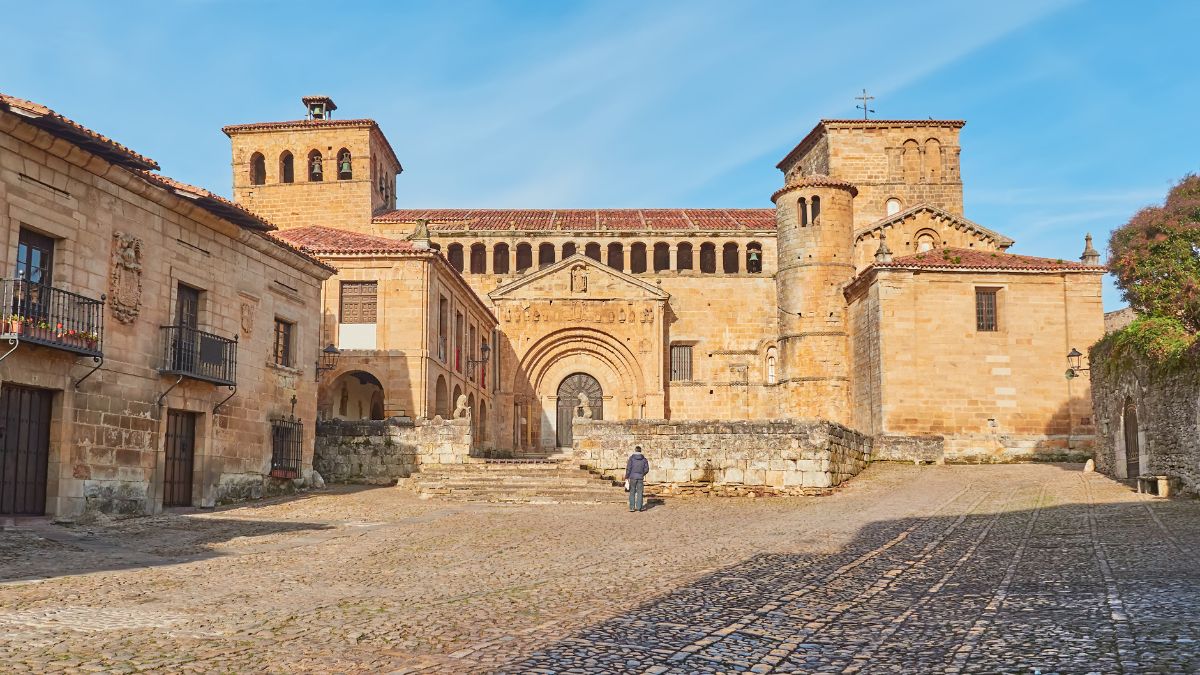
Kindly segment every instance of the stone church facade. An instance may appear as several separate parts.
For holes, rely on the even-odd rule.
[[[332,119],[333,102],[326,97],[306,97],[306,120],[229,125],[235,200],[281,225],[281,237],[329,262],[336,255],[355,257],[356,279],[341,275],[326,283],[323,337],[342,347],[375,344],[358,356],[359,370],[325,375],[321,401],[336,401],[348,374],[378,385],[382,414],[446,417],[448,407],[434,382],[440,374],[475,401],[471,410],[483,428],[474,441],[481,449],[543,455],[571,445],[582,421],[645,421],[666,430],[706,421],[826,420],[875,439],[876,457],[915,438],[938,436],[947,459],[979,462],[1089,454],[1094,433],[1087,383],[1062,377],[1069,349],[1085,349],[1103,334],[1100,259],[1089,247],[1079,262],[1008,253],[1014,241],[964,217],[959,137],[961,120],[821,120],[778,165],[784,180],[771,196],[772,209],[413,209],[395,194],[401,164],[375,121]],[[407,265],[422,282],[415,296],[395,284],[375,286],[374,306],[406,307],[407,314],[352,327],[344,315],[362,305],[344,284],[362,280],[363,269],[400,276]],[[377,363],[390,352],[419,363],[466,362],[434,373],[441,365],[402,375]],[[344,247],[324,250],[309,241],[314,227],[346,233]],[[401,341],[398,321],[422,327]]]

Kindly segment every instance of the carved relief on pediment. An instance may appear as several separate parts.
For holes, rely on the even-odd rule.
[[[109,301],[113,316],[122,323],[132,323],[139,314],[142,291],[142,253],[143,243],[140,238],[121,232],[117,232],[113,234],[112,269],[110,280]]]

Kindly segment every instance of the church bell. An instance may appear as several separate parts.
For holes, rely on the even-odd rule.
[[[349,174],[352,170],[350,158],[347,156],[342,158],[339,169],[340,172]]]
[[[322,163],[320,157],[313,157],[311,165],[311,173],[317,176],[322,175]]]

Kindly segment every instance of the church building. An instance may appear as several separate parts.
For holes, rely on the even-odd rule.
[[[580,421],[647,420],[669,435],[674,425],[705,421],[827,420],[873,438],[884,457],[889,440],[940,436],[945,458],[956,462],[1089,456],[1094,432],[1087,380],[1062,377],[1072,347],[1084,351],[1104,332],[1099,255],[1089,245],[1076,260],[1010,254],[1015,241],[964,216],[959,120],[821,120],[780,162],[781,184],[762,188],[767,208],[427,209],[396,193],[402,166],[376,121],[336,118],[330,97],[304,97],[305,119],[231,125],[234,200],[281,227],[278,236],[340,270],[325,285],[321,339],[343,350],[337,368],[321,376],[319,414],[341,418],[446,417],[467,396],[478,451],[538,456],[572,447]]]

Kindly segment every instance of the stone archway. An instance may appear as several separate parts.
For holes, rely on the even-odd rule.
[[[573,441],[572,426],[574,418],[603,419],[603,391],[599,382],[590,374],[576,372],[564,378],[557,388],[557,413],[556,436],[557,446],[561,448],[570,447]]]
[[[353,420],[383,420],[385,415],[385,391],[379,379],[371,373],[361,370],[350,370],[339,375],[331,384],[331,390],[333,394],[332,417],[336,419]]]
[[[529,433],[535,446],[546,452],[559,447],[558,388],[570,375],[583,372],[596,380],[600,386],[604,419],[621,420],[646,417],[648,395],[653,396],[653,407],[649,408],[650,416],[661,416],[661,379],[654,375],[662,364],[651,350],[635,351],[625,342],[606,332],[586,327],[574,327],[544,335],[527,349],[515,374],[513,389],[532,403]]]

